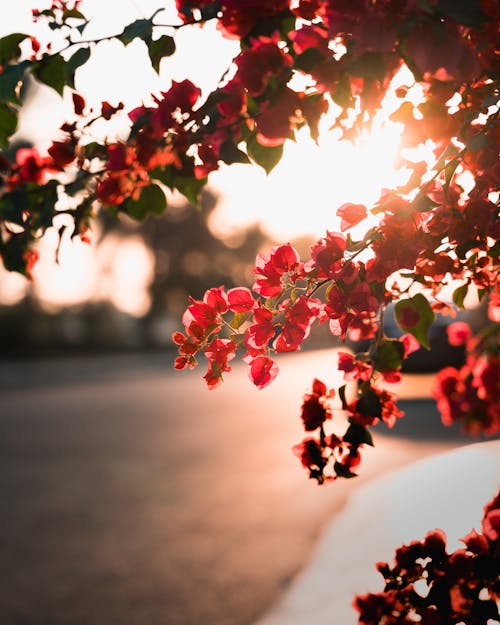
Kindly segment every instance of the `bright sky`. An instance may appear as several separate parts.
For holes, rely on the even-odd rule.
[[[287,143],[283,160],[268,177],[259,167],[234,165],[212,174],[209,180],[210,186],[221,194],[221,201],[210,226],[220,235],[230,234],[235,229],[258,221],[271,236],[282,242],[306,234],[320,237],[328,229],[339,229],[335,211],[343,202],[370,203],[375,202],[381,188],[394,184],[393,161],[398,141],[398,128],[394,125],[391,129],[375,133],[355,148],[325,130],[317,147],[303,132],[296,143]],[[237,51],[237,43],[222,39],[210,23],[206,28],[181,29],[176,36],[178,53],[162,62],[160,78],[150,67],[145,46],[137,40],[125,48],[117,42],[99,44],[88,63],[77,74],[77,86],[91,103],[124,101],[127,109],[137,106],[153,92],[168,89],[171,80],[189,78],[206,92],[214,87]],[[176,19],[173,0],[84,0],[81,7],[84,13],[94,18],[84,34],[89,38],[120,32],[127,23],[141,17],[149,17],[158,7],[170,7],[161,16],[162,21],[173,24]],[[37,139],[38,145],[46,147],[57,135],[57,129],[71,107],[69,99],[64,103],[51,89],[42,88],[29,106],[20,129],[20,134]],[[17,31],[32,33],[31,8],[50,6],[50,1],[34,0],[18,0],[11,4],[0,22],[0,36]],[[42,289],[41,296],[58,304],[57,291],[72,303],[90,292],[93,285],[70,297],[71,289]],[[71,251],[66,251],[68,277],[74,273],[73,263],[88,262],[89,251],[78,251],[71,262]],[[145,307],[136,308],[136,315]]]

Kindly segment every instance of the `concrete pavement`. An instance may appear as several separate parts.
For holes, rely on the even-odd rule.
[[[497,494],[500,483],[500,440],[463,447],[422,460],[372,481],[356,491],[348,500],[344,508],[332,521],[315,547],[312,557],[290,587],[267,614],[254,625],[357,625],[357,614],[351,605],[354,595],[383,591],[383,578],[375,569],[375,563],[381,561],[393,562],[395,548],[413,541],[423,539],[427,532],[436,528],[444,529],[447,535],[449,551],[463,547],[458,541],[473,528],[480,531],[483,506]]]
[[[346,498],[373,477],[466,441],[453,431],[443,437],[430,401],[406,403],[413,430],[400,437],[395,429],[389,436],[376,432],[376,448],[368,452],[363,462],[363,477],[322,488],[310,483],[289,448],[304,436],[298,414],[302,395],[315,375],[334,385],[334,353],[325,351],[286,356],[280,360],[281,374],[269,388],[259,392],[249,383],[245,366],[237,365],[222,389],[210,393],[203,388],[202,372],[171,372],[169,359],[158,354],[74,359],[33,363],[1,363],[0,407],[0,622],[4,625],[249,625],[266,611],[303,567],[324,526],[341,510]],[[429,380],[420,377],[408,398],[427,394]],[[429,418],[417,420],[426,410]]]

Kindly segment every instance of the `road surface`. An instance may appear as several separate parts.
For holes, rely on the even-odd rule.
[[[366,453],[362,478],[320,487],[309,481],[289,448],[303,437],[298,416],[302,395],[314,375],[332,384],[334,353],[325,351],[282,357],[280,377],[268,388],[258,392],[248,381],[244,365],[237,365],[221,390],[206,392],[199,371],[173,373],[169,357],[150,355],[86,358],[30,363],[0,363],[0,624],[14,625],[248,625],[261,615],[304,565],[322,528],[341,507],[349,493],[366,479],[419,458],[467,442],[464,438],[439,427],[433,406],[427,399],[429,379],[424,376],[406,387],[406,396],[422,398],[402,405],[410,414],[400,431],[376,434],[376,448]]]

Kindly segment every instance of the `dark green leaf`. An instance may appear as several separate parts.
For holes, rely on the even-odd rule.
[[[395,371],[400,369],[404,356],[404,346],[398,339],[385,339],[378,345],[375,356],[375,370],[382,371],[391,370]]]
[[[462,25],[474,28],[480,28],[489,18],[481,9],[481,4],[479,0],[438,0],[436,10],[441,13]]]
[[[250,161],[247,155],[234,144],[233,140],[228,139],[222,143],[219,152],[219,156],[226,164],[241,163],[249,163]]]
[[[324,61],[324,56],[322,52],[315,48],[311,47],[311,48],[306,49],[303,53],[296,57],[295,63],[295,67],[300,70],[306,73],[310,73],[320,62]]]
[[[117,37],[124,45],[127,45],[136,38],[139,38],[147,42],[151,41],[153,28],[151,20],[143,19],[139,19],[125,27],[124,31]]]
[[[426,195],[422,196],[418,196],[412,203],[412,205],[417,212],[427,212],[440,205],[434,201]]]
[[[0,101],[0,148],[6,148],[8,145],[8,138],[16,131],[18,122],[17,112],[10,106]]]
[[[33,73],[39,81],[54,89],[58,94],[62,96],[66,80],[67,64],[63,57],[59,54],[44,58],[35,68]]]
[[[454,174],[460,162],[459,159],[454,159],[447,164],[444,171],[445,175],[445,183],[443,188],[446,194]]]
[[[357,477],[357,474],[352,472],[345,466],[338,462],[335,462],[334,467],[335,472],[339,477],[346,478],[350,478]]]
[[[28,35],[21,33],[12,33],[4,37],[0,38],[0,65],[2,66],[6,65],[13,60],[19,58],[21,52],[19,44],[23,41],[28,38]]]
[[[477,247],[477,241],[470,240],[463,243],[457,246],[455,251],[456,251],[457,256],[463,261],[466,257],[467,253],[471,250]]]
[[[90,57],[90,48],[79,48],[66,63],[66,79],[68,86],[74,89],[75,87],[74,82],[74,78],[75,72],[78,68],[86,63]]]
[[[464,309],[464,300],[467,295],[469,286],[467,283],[460,286],[455,289],[452,295],[453,302],[460,308]]]
[[[161,215],[166,210],[166,198],[164,193],[158,185],[153,184],[143,188],[140,197],[136,200],[129,198],[126,200],[122,206],[122,210],[135,219],[141,221],[149,214]]]
[[[342,408],[343,410],[347,410],[346,391],[346,386],[345,384],[338,388],[338,390],[339,396],[342,404]]]
[[[0,200],[0,219],[14,223],[22,226],[24,223],[23,212],[28,208],[28,193],[24,189],[22,190],[9,192],[3,195]]]
[[[331,94],[333,101],[340,106],[344,110],[348,109],[354,106],[354,98],[352,94],[350,79],[348,75],[344,74],[340,79],[335,89]]]
[[[72,18],[73,19],[83,20],[87,19],[85,17],[79,10],[75,9],[66,9],[64,12],[63,16],[65,20],[68,19]]]
[[[260,166],[269,174],[280,161],[283,153],[283,145],[272,147],[266,147],[261,145],[257,140],[255,135],[251,135],[246,141],[248,154],[253,161]]]
[[[374,447],[372,435],[369,430],[365,427],[359,424],[351,423],[343,437],[343,441],[351,443],[355,445],[366,444]]]
[[[427,299],[421,293],[417,293],[414,297],[400,301],[395,304],[395,317],[399,326],[404,332],[408,332],[414,336],[424,348],[430,349],[429,336],[429,330],[436,317]]]
[[[29,61],[23,61],[22,63],[14,65],[7,65],[0,74],[0,101],[16,103],[19,101],[19,86],[22,84],[26,70],[33,64]]]
[[[148,52],[153,67],[157,73],[159,73],[160,63],[163,58],[173,55],[176,49],[175,41],[173,37],[166,35],[162,35],[159,39],[152,41],[148,44]]]
[[[166,167],[165,169],[157,168],[150,172],[151,178],[161,182],[172,190],[176,190],[186,197],[190,204],[198,208],[200,204],[200,195],[207,182],[207,178],[198,179],[193,176],[181,176],[176,169],[172,167]]]
[[[248,320],[251,315],[251,312],[235,312],[233,318],[231,322],[231,326],[235,329],[238,329]]]

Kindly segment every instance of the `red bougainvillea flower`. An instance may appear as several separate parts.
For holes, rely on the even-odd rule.
[[[367,214],[366,206],[359,204],[346,203],[338,208],[336,215],[341,218],[341,230],[342,232],[356,225],[366,218]]]
[[[243,287],[237,287],[229,290],[227,293],[228,306],[231,311],[239,313],[244,312],[248,312],[252,310],[256,304],[250,289]]]
[[[326,465],[328,459],[323,456],[323,451],[319,441],[313,438],[307,438],[300,443],[292,447],[292,451],[300,460],[303,466],[310,469],[312,468],[321,469]]]
[[[333,396],[333,390],[329,391],[324,383],[317,379],[314,379],[312,387],[312,393],[305,394],[301,410],[301,417],[305,431],[313,431],[322,426],[326,419],[332,419],[332,414],[330,401]]]
[[[48,157],[41,157],[37,149],[34,147],[32,148],[21,148],[16,152],[17,178],[23,182],[31,182],[42,185],[46,178],[48,172],[57,170],[52,159]]]
[[[208,360],[208,368],[204,378],[210,391],[216,388],[222,383],[222,373],[231,371],[231,367],[227,363],[234,358],[237,346],[234,342],[228,339],[224,339],[214,338],[207,347],[204,352]]]
[[[268,81],[271,77],[275,78],[281,75],[288,76],[292,62],[291,56],[281,49],[276,41],[268,37],[262,37],[252,41],[252,46],[246,49],[237,57],[235,62],[238,69],[236,76],[237,78],[252,97],[259,96],[264,92]]]
[[[259,355],[251,359],[250,365],[249,376],[251,380],[257,388],[262,389],[271,383],[278,374],[279,371],[278,366],[269,356]]]
[[[346,239],[342,234],[328,231],[325,237],[319,240],[311,249],[311,258],[314,264],[313,266],[319,269],[319,277],[331,278],[340,269],[342,260],[347,246]]]
[[[359,396],[352,402],[348,406],[351,421],[362,426],[371,426],[376,424],[379,420],[383,420],[389,428],[393,427],[397,419],[404,416],[404,412],[398,409],[396,402],[396,396],[385,389],[381,389],[367,383],[363,383],[359,389]]]
[[[274,337],[276,331],[273,322],[273,312],[259,304],[255,309],[253,313],[253,317],[254,323],[247,328],[244,340],[247,347],[251,349],[259,350],[268,345],[269,341]]]
[[[54,141],[48,149],[49,154],[53,160],[56,166],[62,170],[68,165],[75,160],[75,147],[72,139],[68,139],[65,141]]]
[[[470,338],[472,334],[470,326],[464,322],[455,322],[449,325],[448,325],[446,329],[449,343],[453,346],[460,346],[465,344]]]
[[[191,298],[191,304],[187,309],[197,323],[205,330],[219,327],[222,323],[222,316],[228,309],[227,295],[224,293],[223,286],[217,288],[213,288],[205,292],[203,301],[195,300]]]
[[[232,39],[240,39],[246,36],[258,21],[262,19],[271,18],[288,8],[289,0],[266,0],[266,3],[259,0],[225,0],[222,4],[222,15],[218,25],[225,37]]]
[[[359,380],[368,381],[371,377],[373,370],[373,366],[354,358],[354,356],[345,352],[338,352],[338,369],[344,372],[344,381],[350,381]]]
[[[256,261],[256,265],[253,271],[258,277],[253,285],[252,289],[264,297],[273,297],[282,293],[282,276],[287,273],[298,271],[300,258],[298,253],[290,244],[286,244],[272,248],[270,255],[259,255]]]

